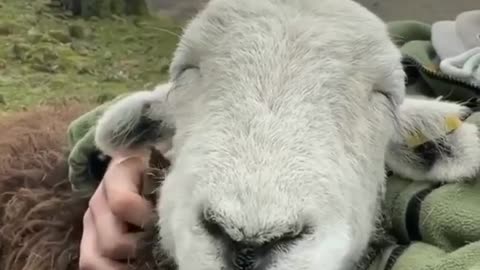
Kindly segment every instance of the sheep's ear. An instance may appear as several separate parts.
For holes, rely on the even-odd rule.
[[[458,181],[475,177],[480,169],[480,140],[478,134],[478,127],[474,124],[465,121],[471,114],[471,110],[467,107],[456,103],[444,101],[437,99],[423,99],[407,98],[398,108],[397,121],[394,135],[389,144],[386,154],[386,164],[394,173],[413,180],[426,181],[447,182]]]
[[[170,84],[166,84],[156,88],[154,91],[142,91],[136,92],[116,102],[109,107],[98,121],[95,129],[95,141],[97,148],[107,155],[111,155],[116,152],[130,150],[141,150],[149,148],[159,144],[169,144],[174,134],[175,130],[174,122],[167,104],[166,100]]]

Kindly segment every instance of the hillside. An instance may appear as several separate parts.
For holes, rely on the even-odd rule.
[[[122,92],[150,87],[166,79],[170,59],[177,42],[181,28],[168,18],[132,17],[117,17],[84,19],[73,17],[66,13],[48,6],[49,0],[5,0],[0,3],[0,113],[24,110],[33,105],[74,99],[84,102],[102,102]]]

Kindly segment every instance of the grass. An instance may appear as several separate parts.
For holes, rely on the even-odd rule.
[[[112,17],[104,19],[94,18],[90,19],[72,18],[62,12],[53,10],[46,5],[50,0],[3,0],[0,4],[0,114],[26,109],[35,105],[72,99],[83,102],[102,102],[124,92],[149,88],[165,80],[168,74],[168,65],[178,40],[178,35],[181,31],[181,27],[167,18]]]

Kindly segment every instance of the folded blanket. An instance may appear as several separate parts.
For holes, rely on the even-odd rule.
[[[415,182],[395,176],[391,176],[388,181],[386,201],[387,207],[386,214],[390,219],[391,227],[387,228],[398,240],[397,244],[385,248],[369,270],[390,269],[394,270],[413,269],[420,270],[425,269],[448,269],[452,270],[469,269],[477,269],[480,265],[480,183],[461,183],[442,185],[424,182]]]
[[[416,21],[410,21],[393,21],[388,24],[392,39],[401,50],[405,69],[408,75],[408,86],[415,86],[420,93],[429,96],[436,97],[441,96],[447,99],[455,101],[466,101],[479,96],[480,92],[480,86],[471,83],[447,74],[441,71],[440,66],[441,59],[436,52],[432,43],[432,27],[428,24]]]
[[[367,270],[422,270],[432,269],[467,270],[480,269],[480,183],[454,183],[443,185],[427,182],[412,181],[393,174],[388,180],[385,214],[387,222],[384,229],[398,240],[395,244],[382,248]],[[439,70],[439,61],[431,43],[431,26],[423,23],[412,21],[396,21],[388,25],[393,39],[400,48],[404,56],[404,63],[408,76],[408,86],[415,85],[421,93],[430,96],[444,96],[448,99],[465,101],[476,97],[480,89],[467,83],[451,78]],[[69,174],[72,185],[77,191],[88,191],[95,188],[108,160],[101,157],[93,143],[93,137],[96,120],[114,100],[79,118],[69,128],[69,139],[71,150],[69,158],[70,170]]]
[[[442,72],[449,75],[472,84],[473,85],[480,87],[480,47],[476,47],[463,53],[453,57],[447,58],[441,61],[440,66]]]

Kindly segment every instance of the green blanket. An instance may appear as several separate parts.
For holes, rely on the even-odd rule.
[[[447,270],[467,270],[480,269],[480,183],[457,183],[442,185],[424,182],[414,182],[394,175],[388,178],[386,202],[386,214],[389,226],[385,229],[398,239],[397,243],[379,251],[368,270],[428,270],[432,269]],[[404,65],[408,75],[408,86],[414,85],[417,91],[430,96],[444,96],[449,99],[466,101],[476,96],[480,89],[475,89],[443,74],[439,71],[437,58],[430,41],[430,25],[414,21],[398,21],[389,23],[389,30],[394,41],[401,49],[404,56]],[[71,124],[68,131],[71,151],[69,157],[71,183],[75,190],[90,192],[100,180],[92,175],[91,164],[96,152],[93,142],[93,129],[96,120],[113,100],[84,115]]]
[[[393,175],[387,181],[386,215],[390,220],[390,228],[386,228],[399,240],[396,244],[384,249],[367,270],[469,270],[480,269],[480,185],[479,181],[472,183],[457,183],[442,185],[426,182],[416,182]],[[404,59],[404,65],[408,75],[408,85],[415,85],[415,92],[434,97],[442,96],[446,99],[465,102],[477,97],[480,90],[461,82],[442,73],[439,68],[439,61],[431,42],[431,25],[415,21],[396,21],[389,23],[389,29],[393,40],[401,49]],[[480,126],[477,113],[468,120]]]

